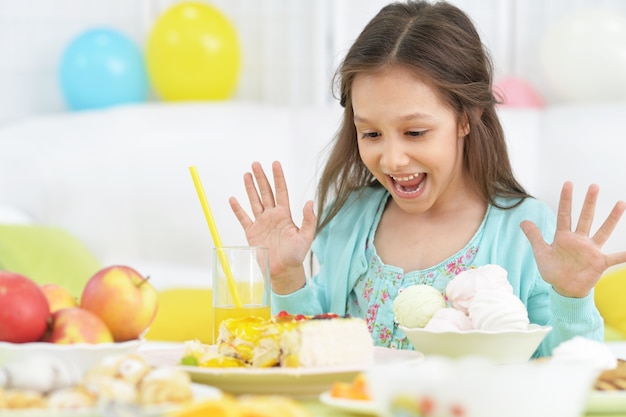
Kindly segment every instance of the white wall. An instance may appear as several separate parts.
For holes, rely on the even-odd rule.
[[[243,56],[243,70],[235,98],[280,105],[319,105],[331,101],[330,77],[339,59],[363,26],[387,0],[201,0],[214,4],[235,23],[241,40]],[[34,114],[66,111],[57,79],[57,68],[62,52],[72,39],[85,29],[103,25],[118,29],[142,46],[154,20],[163,11],[178,0],[0,0],[0,124]],[[452,0],[469,13],[477,24],[485,42],[492,52],[498,75],[520,75],[538,88],[550,102],[558,101],[541,71],[538,52],[543,33],[561,16],[580,7],[605,8],[626,16],[626,1],[615,0]]]

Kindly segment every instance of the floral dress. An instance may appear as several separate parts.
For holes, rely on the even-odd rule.
[[[410,341],[398,327],[393,310],[393,300],[404,288],[414,285],[423,284],[433,286],[443,294],[447,283],[460,272],[467,269],[471,266],[478,250],[478,244],[482,236],[485,220],[466,246],[454,255],[439,264],[427,269],[405,272],[401,268],[384,264],[378,256],[374,243],[375,233],[381,218],[386,203],[384,199],[379,208],[368,237],[365,250],[368,261],[368,270],[358,281],[349,295],[347,303],[347,312],[349,316],[364,318],[373,337],[375,344],[379,346],[402,349],[413,349]]]

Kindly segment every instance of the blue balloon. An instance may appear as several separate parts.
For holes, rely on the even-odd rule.
[[[149,85],[145,62],[141,51],[129,38],[117,31],[105,28],[95,28],[82,33],[71,42],[64,52],[61,60],[59,74],[60,85],[67,105],[74,110],[92,109],[103,108],[121,104],[142,102],[147,99]]]

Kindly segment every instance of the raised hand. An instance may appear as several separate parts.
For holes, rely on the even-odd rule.
[[[596,284],[605,270],[611,266],[626,262],[626,251],[605,255],[601,249],[615,228],[626,208],[626,204],[623,200],[617,202],[609,215],[592,237],[590,233],[594,217],[599,188],[597,185],[590,185],[586,195],[576,229],[572,231],[572,202],[573,186],[571,182],[566,182],[562,188],[557,216],[556,232],[552,244],[547,244],[543,239],[541,233],[535,224],[529,221],[522,222],[521,227],[531,244],[540,273],[545,281],[551,284],[555,290],[563,296],[580,298],[586,296]]]
[[[229,199],[230,206],[243,228],[249,244],[255,246],[267,246],[270,251],[270,271],[273,291],[279,294],[289,294],[305,285],[305,277],[303,263],[314,238],[316,218],[313,209],[313,201],[308,201],[305,205],[303,211],[303,222],[300,228],[293,222],[287,187],[282,168],[279,162],[274,162],[272,166],[275,194],[260,163],[254,162],[252,166],[252,173],[248,172],[244,174],[244,183],[254,220],[245,211],[234,196]]]

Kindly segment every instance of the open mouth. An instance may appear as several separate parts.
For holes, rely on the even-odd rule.
[[[427,175],[426,173],[416,173],[405,176],[394,176],[390,175],[394,189],[402,194],[414,194],[419,192],[422,188],[425,182]]]

